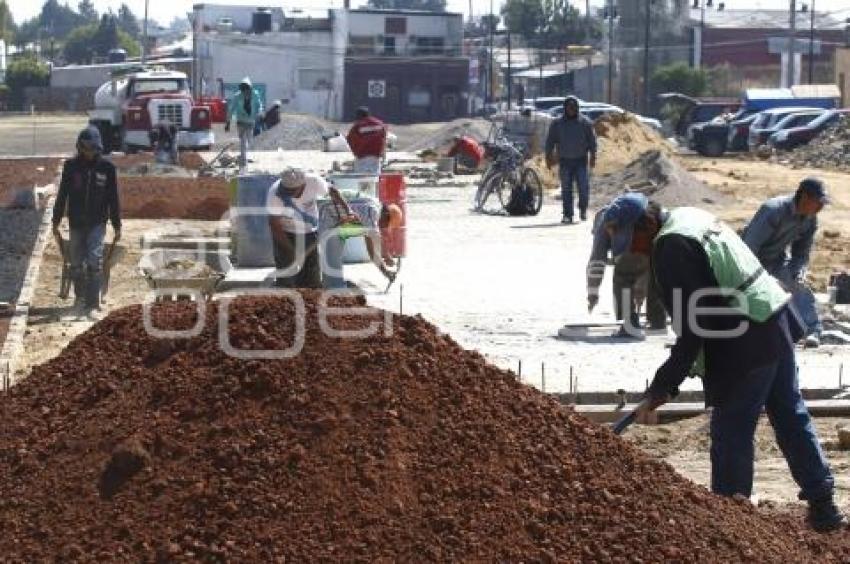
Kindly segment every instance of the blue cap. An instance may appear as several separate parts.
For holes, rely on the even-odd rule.
[[[103,148],[101,136],[99,130],[93,126],[88,126],[79,133],[77,140],[77,144],[98,152],[102,152]]]
[[[830,200],[824,184],[820,179],[813,177],[808,177],[800,182],[799,189],[800,191],[819,201],[824,204],[830,203]]]
[[[608,207],[603,217],[603,225],[613,224],[616,229],[611,242],[612,248],[612,254],[616,257],[621,255],[628,251],[631,247],[634,225],[646,212],[648,205],[648,199],[643,193],[633,192],[616,198]]]

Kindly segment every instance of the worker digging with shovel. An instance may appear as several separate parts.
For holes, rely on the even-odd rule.
[[[116,169],[113,164],[102,158],[103,145],[97,128],[89,127],[80,132],[77,141],[77,155],[65,162],[53,211],[52,230],[64,259],[69,262],[69,271],[73,284],[75,299],[73,315],[78,318],[83,316],[96,321],[99,317],[104,255],[104,245],[107,221],[111,222],[114,232],[112,247],[121,239],[121,221]],[[68,246],[64,245],[59,225],[67,212],[70,236]]]
[[[651,412],[678,394],[679,386],[689,374],[702,377],[707,405],[714,407],[711,416],[711,490],[719,495],[751,497],[753,477],[754,435],[760,414],[764,408],[793,477],[800,488],[799,498],[808,502],[808,522],[816,531],[829,531],[845,528],[847,521],[833,501],[834,480],[799,388],[794,344],[805,335],[805,328],[791,302],[791,297],[765,269],[739,235],[708,212],[687,207],[666,211],[659,206],[639,199],[625,199],[608,208],[604,217],[615,257],[629,251],[648,254],[665,308],[671,316],[678,337],[667,360],[659,369],[635,413],[637,421],[646,421]]]

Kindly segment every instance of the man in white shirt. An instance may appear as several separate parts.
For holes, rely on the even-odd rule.
[[[320,263],[318,255],[318,199],[327,195],[344,211],[344,221],[357,220],[347,203],[335,188],[329,186],[324,179],[314,173],[307,173],[300,169],[290,167],[281,172],[281,178],[270,187],[267,199],[267,207],[269,214],[269,224],[273,241],[276,268],[284,273],[279,273],[276,282],[277,287],[294,288],[322,288],[322,281]]]

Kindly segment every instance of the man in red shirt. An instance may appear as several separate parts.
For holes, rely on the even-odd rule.
[[[483,146],[470,136],[455,136],[453,145],[447,155],[449,157],[456,157],[456,164],[473,171],[477,170],[484,157],[485,153]]]
[[[350,148],[355,157],[354,172],[362,173],[381,174],[381,162],[386,150],[387,127],[382,121],[372,116],[368,108],[362,107],[355,112],[356,119],[347,136],[347,140]]]

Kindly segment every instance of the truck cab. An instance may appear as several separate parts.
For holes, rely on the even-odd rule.
[[[157,124],[166,123],[175,126],[178,131],[177,139],[178,147],[207,150],[214,144],[211,109],[195,102],[190,91],[188,78],[185,73],[161,69],[134,69],[124,74],[119,74],[100,87],[95,96],[95,109],[89,113],[90,123],[99,128],[104,142],[105,153],[115,150],[132,151],[151,148],[150,133]]]

